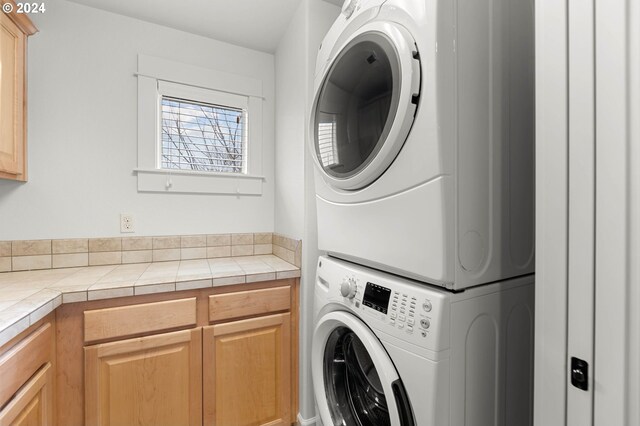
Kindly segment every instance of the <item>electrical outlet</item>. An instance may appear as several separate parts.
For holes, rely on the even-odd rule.
[[[121,233],[133,233],[135,232],[134,225],[134,218],[132,214],[121,214],[120,217],[120,229]]]

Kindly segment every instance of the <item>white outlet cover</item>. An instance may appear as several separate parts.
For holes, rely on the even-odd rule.
[[[120,232],[123,233],[134,233],[135,231],[134,222],[134,218],[132,214],[121,214],[120,217]]]

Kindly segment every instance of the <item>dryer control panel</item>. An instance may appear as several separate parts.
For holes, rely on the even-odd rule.
[[[381,331],[393,337],[433,351],[446,350],[449,346],[449,312],[451,293],[438,287],[428,285],[329,257],[321,257],[318,264],[316,299],[316,311],[322,310],[323,306],[339,304],[356,315],[371,328]]]

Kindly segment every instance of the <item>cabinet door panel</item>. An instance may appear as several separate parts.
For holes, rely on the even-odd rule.
[[[202,384],[201,343],[201,329],[194,329],[97,345],[85,348],[85,373],[86,423],[93,425],[165,425],[169,426],[196,425],[201,424],[201,388]]]
[[[290,340],[290,314],[286,313],[210,326],[204,328],[204,390],[205,424],[220,426],[232,425],[237,426],[272,426],[289,424],[290,414],[290,371],[291,367]]]
[[[23,171],[23,161],[24,125],[23,120],[24,98],[24,66],[25,36],[19,28],[3,12],[0,16],[0,157],[0,171],[10,175],[20,175]]]
[[[51,364],[47,363],[29,380],[10,402],[0,413],[0,426],[10,425],[15,426],[48,426],[53,424],[53,389]]]

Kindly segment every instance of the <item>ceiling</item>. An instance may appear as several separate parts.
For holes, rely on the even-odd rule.
[[[301,0],[134,0],[69,0],[77,3],[203,36],[273,54]],[[328,0],[334,4],[343,0]]]

